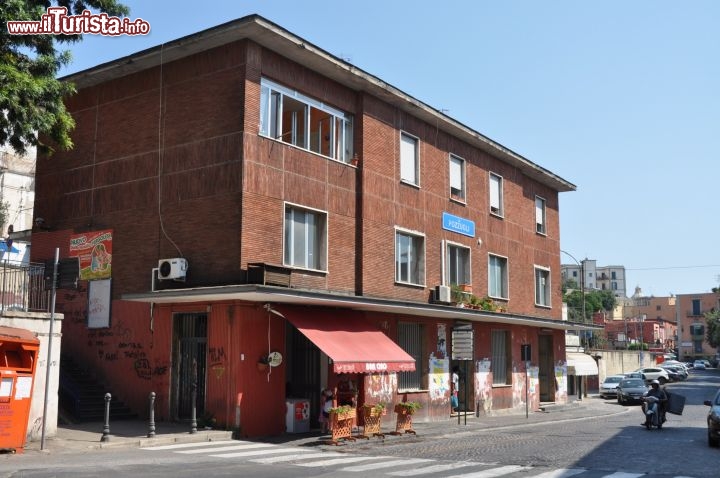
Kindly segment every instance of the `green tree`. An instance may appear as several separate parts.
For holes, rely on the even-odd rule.
[[[601,311],[612,311],[616,305],[616,298],[612,292],[608,290],[592,290],[584,294],[584,301],[585,317],[582,316],[583,304],[583,293],[578,289],[577,282],[572,279],[568,279],[562,283],[563,301],[567,303],[568,309],[569,320],[573,321],[590,322],[594,313]],[[568,290],[573,292],[567,293]]]
[[[86,9],[114,16],[126,16],[130,10],[116,0],[1,0],[0,8],[0,144],[8,144],[19,154],[24,154],[29,146],[37,146],[40,151],[50,153],[56,148],[67,150],[73,146],[70,134],[75,124],[62,99],[76,92],[74,86],[70,83],[58,81],[56,76],[60,68],[71,63],[70,51],[57,51],[58,44],[67,44],[80,41],[81,35],[10,35],[6,26],[9,20],[24,21],[39,21],[49,6],[67,7],[69,15],[79,14]],[[47,136],[49,140],[46,144],[39,139],[39,135]]]
[[[715,310],[704,314],[705,316],[707,326],[706,331],[706,339],[708,343],[711,347],[716,348],[720,347],[720,311]]]

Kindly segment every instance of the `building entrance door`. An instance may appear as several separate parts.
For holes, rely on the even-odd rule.
[[[554,368],[553,345],[553,335],[539,335],[538,339],[539,345],[539,380],[540,402],[555,402],[555,381]]]
[[[193,397],[195,393],[196,417],[201,417],[205,410],[207,350],[207,313],[183,313],[174,315],[173,324],[173,362],[172,391],[171,403],[174,420],[189,420],[192,416]]]

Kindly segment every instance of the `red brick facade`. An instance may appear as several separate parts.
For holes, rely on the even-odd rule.
[[[154,64],[100,81],[80,72],[78,94],[67,101],[76,122],[73,150],[37,159],[35,214],[64,236],[40,233],[33,237],[33,260],[52,258],[49,252],[72,232],[113,229],[112,326],[123,324],[146,354],[109,365],[92,331],[80,319],[65,326],[64,351],[79,355],[118,388],[124,372],[144,386],[124,388],[127,401],[140,409],[151,388],[159,393],[160,415],[172,419],[170,383],[164,374],[155,378],[151,372],[172,368],[171,306],[160,306],[151,317],[148,309],[125,306],[124,295],[148,293],[154,285],[150,272],[163,257],[185,257],[190,265],[185,283],[162,282],[161,289],[184,289],[245,283],[247,263],[283,264],[283,227],[286,202],[327,213],[327,271],[292,270],[293,289],[429,304],[435,286],[441,284],[441,241],[450,241],[470,248],[473,291],[479,296],[488,295],[488,253],[508,257],[509,298],[499,302],[514,317],[557,320],[561,319],[558,192],[575,188],[547,172],[529,174],[529,161],[523,167],[502,157],[500,145],[480,149],[447,124],[442,127],[410,114],[397,97],[380,98],[358,83],[347,83],[328,77],[254,41],[251,36],[158,65],[159,53]],[[209,375],[207,404],[228,427],[235,421],[236,394],[243,392],[243,416],[266,413],[273,405],[282,406],[284,381],[279,372],[270,385],[277,399],[256,408],[246,403],[253,386],[266,380],[253,369],[265,339],[263,325],[248,325],[266,317],[255,304],[232,300],[220,303],[196,302],[193,311],[211,310],[207,347],[243,353],[248,359],[217,366]],[[260,135],[260,80],[264,77],[354,116],[354,148],[360,162],[356,167]],[[395,280],[395,228],[420,232],[425,240],[424,285],[399,285]],[[536,343],[540,327],[476,323],[477,360],[490,356],[489,332],[498,326],[512,331],[513,361],[520,343]],[[403,131],[419,138],[419,188],[400,182],[400,135]],[[467,195],[465,204],[449,199],[449,157],[451,153],[466,160]],[[398,320],[426,321],[427,341],[436,340],[436,324],[452,326],[453,321],[367,314],[375,323],[390,322],[385,332],[394,339]],[[534,265],[550,270],[550,308],[535,305]],[[489,214],[489,172],[503,176],[504,217]],[[443,211],[475,222],[476,234],[470,238],[442,228]],[[282,432],[282,422],[249,419],[242,429],[247,435]],[[535,233],[535,196],[546,200],[546,234]],[[517,392],[499,387],[493,400],[496,408],[516,407]],[[553,332],[552,362],[564,359],[562,332]],[[446,414],[446,404],[436,410],[427,394],[421,394],[428,419]],[[128,372],[139,360],[148,360],[151,375]],[[222,367],[223,385],[210,385]],[[122,341],[104,340],[109,348],[117,348]],[[426,353],[441,353],[429,345]],[[163,324],[153,331],[148,323]],[[227,324],[248,321],[247,326]],[[275,338],[283,346],[282,333]]]

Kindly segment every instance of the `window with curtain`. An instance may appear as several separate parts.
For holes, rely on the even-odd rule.
[[[286,205],[285,212],[284,237],[284,264],[294,267],[326,271],[326,231],[327,213]]]
[[[395,279],[397,282],[418,285],[423,285],[425,276],[424,265],[424,237],[397,230],[396,233],[396,254],[395,258],[396,264],[396,275]]]
[[[465,189],[465,160],[454,155],[450,155],[449,171],[450,183],[450,192],[451,198],[464,201],[466,196]]]
[[[425,355],[423,351],[424,345],[424,328],[422,324],[414,323],[406,323],[400,322],[398,325],[398,345],[407,353],[415,359],[416,366],[416,370],[411,372],[398,372],[398,391],[410,391],[424,389],[423,385],[422,362]]]
[[[452,285],[467,284],[472,284],[470,266],[470,250],[469,248],[453,244],[447,244],[447,282]]]
[[[536,232],[540,234],[546,234],[546,200],[536,195],[535,202],[536,231]]]
[[[506,299],[508,298],[508,268],[507,258],[494,255],[489,255],[488,267],[489,277],[489,290],[488,292],[490,297]]]
[[[489,187],[490,193],[490,207],[491,213],[499,216],[503,216],[503,181],[502,177],[494,173],[490,173],[490,183]]]
[[[535,269],[535,301],[536,305],[547,307],[550,307],[550,273],[549,269],[537,267]]]
[[[510,366],[512,362],[510,354],[511,348],[509,343],[510,339],[510,332],[502,330],[493,330],[491,337],[491,368],[493,375],[493,385],[511,385],[511,379]]]
[[[400,150],[401,172],[401,181],[403,181],[415,185],[419,185],[419,169],[418,146],[418,139],[405,133],[401,133],[401,146]]]

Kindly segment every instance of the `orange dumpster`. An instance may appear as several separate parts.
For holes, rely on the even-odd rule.
[[[0,326],[0,450],[22,453],[26,440],[33,386],[39,348],[39,341],[32,332],[24,329]]]

